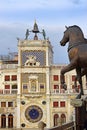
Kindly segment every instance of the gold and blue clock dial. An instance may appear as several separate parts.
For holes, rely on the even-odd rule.
[[[42,109],[38,106],[34,105],[31,105],[33,106],[29,106],[26,110],[25,113],[25,117],[28,118],[26,119],[33,123],[36,122],[38,122],[40,119],[41,121],[41,119],[43,115]]]

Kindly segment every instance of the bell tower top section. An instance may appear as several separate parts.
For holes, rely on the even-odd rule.
[[[49,40],[49,39],[46,38],[46,34],[44,30],[44,29],[41,31],[39,31],[38,26],[36,22],[35,20],[35,22],[32,30],[27,29],[26,31],[25,38],[26,39],[21,40],[23,39],[18,39],[18,54],[19,52],[18,57],[19,55],[18,59],[19,63],[18,62],[19,66],[26,67],[34,67],[49,66],[53,64],[53,48]],[[28,38],[31,33],[34,34],[33,40],[29,38]],[[40,34],[44,37],[41,39],[38,38],[38,34]]]
[[[34,37],[33,40],[38,40],[38,34],[37,36],[38,33],[43,35],[44,41],[46,38],[46,34],[44,29],[42,29],[41,33],[38,28],[38,26],[36,22],[36,20],[33,27],[33,30],[31,30],[27,29],[26,32],[25,36],[25,40],[28,40],[28,38],[31,32],[34,33]]]
[[[38,29],[38,26],[35,20],[34,26],[32,32],[35,33],[34,40],[38,40],[37,32],[38,33],[40,33]]]

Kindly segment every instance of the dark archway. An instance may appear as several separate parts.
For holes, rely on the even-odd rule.
[[[62,124],[66,123],[66,118],[65,114],[61,114],[61,122]]]
[[[54,126],[58,126],[58,121],[59,115],[58,114],[54,114]]]
[[[13,128],[13,116],[14,115],[10,114],[8,116],[8,128]]]
[[[1,116],[1,128],[6,128],[6,116],[7,115],[3,114]]]

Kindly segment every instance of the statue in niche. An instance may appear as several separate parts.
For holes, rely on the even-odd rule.
[[[32,80],[31,83],[31,91],[35,92],[36,90],[36,80]]]

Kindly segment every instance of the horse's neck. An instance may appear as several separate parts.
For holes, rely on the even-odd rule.
[[[85,40],[83,36],[84,35],[78,35],[78,36],[74,34],[72,36],[72,33],[69,39],[69,43],[74,44],[72,43],[84,42],[85,42]]]
[[[86,39],[82,36],[83,37],[79,36],[77,37],[73,35],[73,36],[69,38],[69,42],[68,51],[72,48],[79,45],[86,43],[87,43],[87,39]]]

